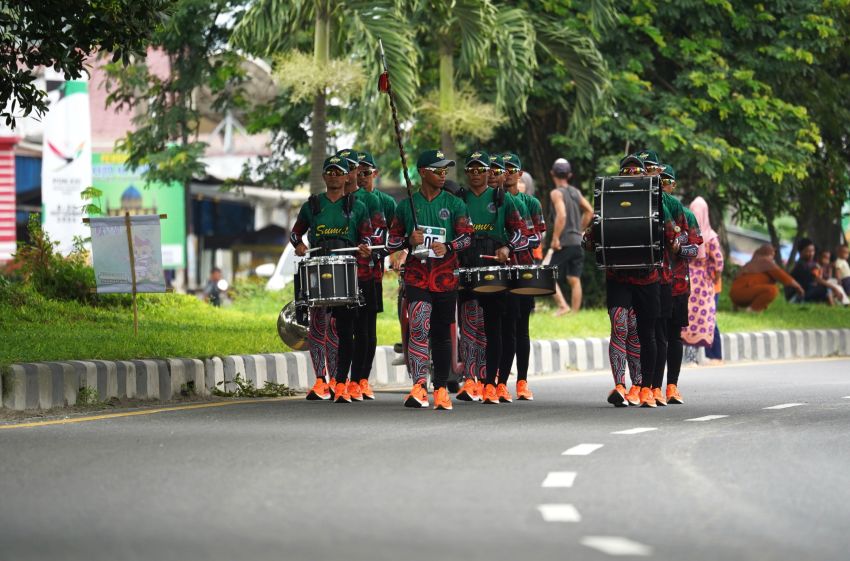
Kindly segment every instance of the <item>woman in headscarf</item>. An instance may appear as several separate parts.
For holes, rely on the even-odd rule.
[[[769,244],[765,244],[757,249],[748,263],[740,269],[733,283],[730,294],[730,298],[735,306],[750,311],[761,311],[766,309],[779,293],[779,289],[776,285],[777,281],[789,288],[793,288],[801,297],[806,293],[799,283],[774,262],[775,248]]]
[[[696,217],[704,243],[699,247],[697,256],[689,262],[689,271],[691,286],[691,291],[688,306],[688,326],[682,330],[682,340],[686,345],[710,347],[714,341],[716,318],[716,309],[714,285],[716,277],[720,275],[724,266],[723,258],[717,233],[712,228],[710,223],[708,205],[702,197],[697,197],[690,205],[690,209]]]

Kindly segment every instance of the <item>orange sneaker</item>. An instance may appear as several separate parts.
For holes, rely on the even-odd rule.
[[[363,401],[363,396],[361,388],[359,383],[354,381],[350,381],[347,385],[346,389],[352,401]]]
[[[424,383],[415,383],[411,391],[406,398],[404,403],[405,407],[416,408],[425,408],[429,407],[427,391]]]
[[[330,399],[334,399],[335,395],[335,391],[336,383],[335,379],[332,377],[328,377],[328,379],[326,382],[328,386],[330,397]]]
[[[448,391],[445,387],[441,387],[434,391],[434,410],[452,410],[452,403],[448,393]]]
[[[456,399],[463,401],[476,401],[479,399],[476,393],[476,388],[477,384],[475,380],[471,379],[467,379],[464,383],[460,390],[456,395]]]
[[[626,391],[624,386],[618,383],[613,390],[609,394],[607,400],[608,402],[616,407],[627,407],[628,405],[625,397],[626,395]]]
[[[683,400],[678,390],[677,385],[673,384],[668,384],[666,389],[667,403],[672,404],[684,404]]]
[[[481,401],[483,399],[484,389],[484,384],[481,380],[477,380],[476,383],[475,390],[475,394],[477,398],[477,401]]]
[[[497,394],[496,387],[491,384],[487,384],[484,388],[482,398],[482,403],[487,404],[499,404],[499,398]]]
[[[667,403],[661,389],[659,388],[653,388],[653,397],[658,405],[666,407]]]
[[[348,392],[346,384],[341,382],[336,384],[334,391],[334,403],[351,403],[351,398]]]
[[[374,392],[367,379],[363,379],[359,381],[360,390],[362,395],[365,400],[374,400],[375,398]]]
[[[533,393],[528,388],[528,384],[526,380],[519,380],[516,385],[516,392],[518,400],[526,400],[530,401],[534,399]]]
[[[641,388],[640,386],[632,385],[628,392],[626,393],[625,398],[628,404],[632,406],[636,406],[640,404],[640,392]]]
[[[324,380],[323,378],[317,378],[315,384],[308,393],[306,397],[307,400],[327,400],[331,399],[331,396],[328,384]]]
[[[640,407],[647,407],[656,408],[656,403],[651,388],[647,387],[642,387],[640,391]]]
[[[512,396],[507,388],[506,384],[498,384],[496,388],[496,393],[498,398],[501,403],[512,403]]]

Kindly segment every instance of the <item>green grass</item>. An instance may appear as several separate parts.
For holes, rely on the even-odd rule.
[[[48,300],[20,287],[0,292],[0,363],[77,359],[118,359],[184,357],[203,358],[218,355],[281,352],[289,350],[279,339],[276,332],[277,315],[283,304],[291,299],[291,289],[276,293],[269,293],[257,288],[242,287],[232,306],[216,309],[190,296],[172,294],[139,296],[139,335],[134,337],[129,296],[110,297],[98,306]],[[779,329],[832,328],[850,327],[850,310],[819,305],[792,306],[779,299],[763,314],[734,313],[725,293],[721,299],[719,322],[721,331],[728,332]],[[555,318],[548,299],[539,299],[537,312],[531,318],[530,332],[534,339],[556,339],[589,336],[607,336],[609,329],[606,311],[597,309]],[[378,340],[380,345],[391,345],[400,340],[395,304],[397,283],[395,277],[384,280],[386,312],[378,317]]]

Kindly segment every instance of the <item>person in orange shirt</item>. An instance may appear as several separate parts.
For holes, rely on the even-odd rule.
[[[785,286],[794,290],[802,297],[806,293],[798,282],[776,264],[774,260],[775,250],[772,245],[766,244],[757,249],[750,261],[740,270],[732,285],[730,297],[735,307],[757,312],[765,310],[779,294],[779,289],[776,285],[777,281]]]

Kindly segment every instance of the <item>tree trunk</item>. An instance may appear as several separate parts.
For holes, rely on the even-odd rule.
[[[322,178],[322,166],[327,154],[327,132],[326,91],[321,91],[316,94],[313,105],[311,125],[310,182],[310,193],[317,193],[323,192],[325,188]],[[314,34],[314,60],[317,68],[326,67],[329,61],[330,39],[330,23],[327,8],[321,3],[317,6],[316,15],[316,22]]]
[[[775,262],[781,267],[783,266],[781,252],[780,253],[781,240],[777,230],[776,229],[774,223],[774,216],[769,212],[765,212],[766,224],[772,245],[775,249]]]
[[[455,93],[454,88],[453,47],[450,38],[444,38],[440,45],[439,55],[440,59],[439,73],[440,115],[441,120],[440,131],[441,148],[447,159],[457,160],[455,142],[445,124],[444,116],[453,110]],[[452,180],[457,181],[456,167],[449,169],[447,178]]]

